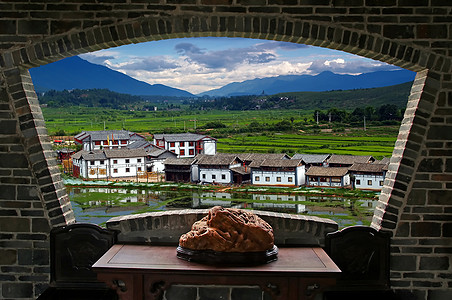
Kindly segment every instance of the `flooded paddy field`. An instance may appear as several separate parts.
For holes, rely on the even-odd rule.
[[[281,212],[295,214],[311,215],[331,219],[337,222],[341,228],[353,225],[369,225],[377,202],[377,197],[376,193],[351,194],[346,191],[334,192],[333,190],[309,189],[293,189],[289,190],[281,188],[245,188],[201,187],[188,185],[166,184],[146,186],[91,186],[67,184],[66,187],[78,222],[87,222],[103,225],[108,219],[117,216],[149,212],[190,208],[209,208],[216,205],[237,208]]]

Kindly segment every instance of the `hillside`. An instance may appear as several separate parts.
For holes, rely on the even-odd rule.
[[[209,98],[203,100],[191,101],[191,108],[235,110],[272,109],[299,109],[310,110],[335,108],[347,110],[351,110],[369,106],[376,107],[389,104],[402,108],[406,106],[407,101],[412,84],[410,81],[402,84],[386,87],[367,89],[346,90],[323,92],[304,92],[282,93],[269,96],[247,96],[227,97],[217,98],[213,100]]]
[[[285,108],[325,109],[333,107],[343,109],[353,109],[359,107],[364,107],[371,106],[375,107],[387,104],[393,104],[400,108],[405,108],[412,84],[412,81],[400,84],[386,87],[364,89],[331,91],[327,92],[304,92],[282,93],[273,96],[282,97],[294,98],[295,102],[287,107]]]
[[[130,105],[143,102],[142,97],[118,93],[105,89],[93,89],[85,90],[76,89],[68,91],[69,90],[59,91],[51,90],[44,93],[38,93],[39,103],[48,105],[50,107],[68,107],[75,106],[96,107],[100,107],[118,109],[128,109]]]
[[[126,75],[103,66],[91,63],[82,59],[77,56],[73,56],[53,63],[30,69],[30,73],[37,92],[41,92],[49,90],[55,90],[59,91],[77,89],[108,89],[115,92],[133,95],[154,95],[183,97],[193,97],[194,95],[185,91],[159,84],[151,85],[142,81],[137,80]]]

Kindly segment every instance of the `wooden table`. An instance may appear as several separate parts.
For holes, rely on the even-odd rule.
[[[93,269],[98,275],[98,279],[116,290],[121,300],[152,299],[161,299],[163,292],[173,284],[198,285],[237,285],[258,286],[271,295],[273,299],[311,299],[319,292],[330,286],[334,285],[340,270],[323,250],[318,247],[280,248],[277,261],[261,265],[249,267],[216,267],[182,260],[176,257],[176,247],[140,245],[128,245],[116,244],[93,265]]]

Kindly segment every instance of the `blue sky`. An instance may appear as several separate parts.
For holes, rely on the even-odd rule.
[[[238,38],[198,37],[200,38],[186,38],[155,41],[122,46],[80,55],[80,57],[93,63],[103,65],[150,84],[161,84],[185,90],[194,94],[218,88],[233,82],[239,82],[251,79],[277,76],[282,75],[300,75],[304,74],[315,75],[323,71],[330,71],[342,74],[356,74],[384,70],[395,70],[400,68],[380,62],[335,50],[285,42]]]

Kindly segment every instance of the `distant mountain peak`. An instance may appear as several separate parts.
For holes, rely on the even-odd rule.
[[[108,89],[115,92],[133,95],[151,95],[166,96],[189,97],[195,97],[191,93],[178,89],[159,84],[152,85],[135,79],[127,75],[104,66],[91,63],[77,56],[73,56],[53,63],[30,69],[30,73],[34,84],[37,90],[47,90],[52,89],[57,91],[75,89]]]

